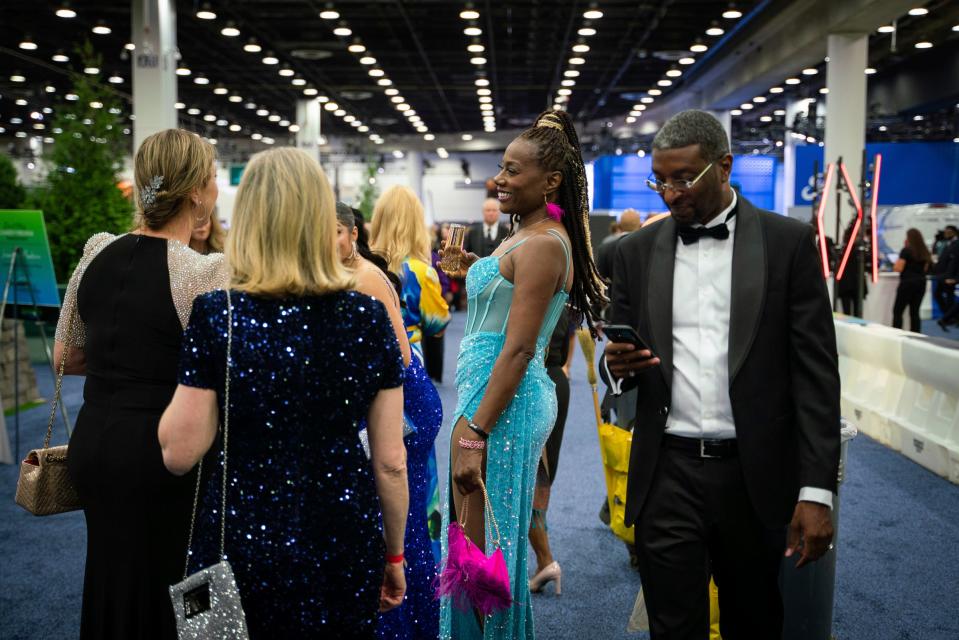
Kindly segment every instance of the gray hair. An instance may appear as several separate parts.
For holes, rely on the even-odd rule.
[[[713,162],[730,153],[730,147],[727,135],[721,123],[710,113],[699,110],[686,110],[675,115],[668,120],[655,136],[652,144],[653,150],[671,150],[699,144],[701,156],[708,162]]]
[[[338,222],[349,229],[351,229],[356,226],[355,217],[352,208],[348,205],[342,202],[336,202],[336,215]]]

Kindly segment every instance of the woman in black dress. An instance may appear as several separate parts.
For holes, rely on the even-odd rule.
[[[921,232],[915,228],[911,228],[907,231],[905,245],[893,269],[900,274],[900,281],[897,290],[893,311],[893,327],[898,328],[903,328],[903,311],[909,306],[910,330],[917,333],[921,333],[921,323],[919,311],[926,289],[926,275],[931,263],[931,254],[923,239]]]
[[[195,477],[174,477],[164,467],[156,432],[158,422],[175,389],[180,346],[194,296],[224,285],[228,276],[222,255],[201,256],[187,247],[193,228],[207,222],[217,199],[213,146],[192,133],[168,129],[146,138],[135,156],[135,177],[139,209],[137,231],[119,236],[103,233],[91,237],[68,286],[57,330],[56,362],[67,352],[66,373],[85,375],[84,399],[69,446],[68,469],[82,503],[87,525],[87,551],[80,635],[81,639],[118,639],[175,638],[175,626],[167,587],[181,578]]]
[[[228,487],[225,550],[235,575],[252,639],[374,638],[377,613],[400,605],[405,594],[404,535],[408,505],[406,454],[403,441],[403,361],[387,309],[376,299],[351,290],[355,283],[335,252],[336,227],[332,189],[317,162],[300,149],[280,148],[258,153],[247,165],[237,194],[226,252],[232,271],[229,299],[222,290],[201,296],[195,302],[183,347],[178,388],[159,425],[159,437],[166,466],[175,473],[185,474],[205,455],[190,570],[219,562],[223,440],[227,440]],[[217,437],[217,419],[223,420],[226,374],[230,374],[230,417],[228,438]],[[232,310],[231,366],[226,370],[227,304]],[[371,458],[368,462],[358,435],[360,421],[366,418]]]

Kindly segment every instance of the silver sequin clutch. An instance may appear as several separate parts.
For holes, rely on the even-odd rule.
[[[179,640],[248,640],[249,636],[238,588],[230,564],[225,560],[197,572],[169,588],[174,610]]]

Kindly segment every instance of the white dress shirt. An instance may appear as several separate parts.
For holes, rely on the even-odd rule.
[[[497,239],[498,223],[490,224],[486,224],[484,221],[484,238],[494,241]]]
[[[666,433],[675,436],[699,439],[731,439],[737,436],[729,392],[729,329],[731,302],[732,265],[736,217],[726,220],[737,204],[738,197],[734,189],[731,204],[705,226],[711,228],[725,223],[729,231],[729,238],[724,240],[703,236],[697,242],[687,245],[677,238],[674,264],[672,313],[673,329],[673,367],[671,391],[671,408],[666,424]],[[803,486],[798,499],[820,503],[832,508],[832,493],[824,489]],[[613,378],[606,369],[612,392],[617,395],[620,391],[620,381]]]

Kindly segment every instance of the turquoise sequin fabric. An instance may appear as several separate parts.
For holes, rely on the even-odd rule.
[[[501,535],[501,546],[509,573],[513,603],[510,609],[487,616],[482,630],[472,611],[461,611],[446,597],[441,602],[440,637],[444,639],[478,640],[532,639],[534,635],[532,611],[527,572],[527,536],[531,515],[536,470],[543,447],[555,421],[557,410],[555,388],[545,369],[544,358],[549,339],[569,295],[561,290],[551,300],[537,338],[535,354],[511,402],[501,415],[487,443],[486,485]],[[466,327],[457,362],[456,382],[458,401],[452,424],[462,416],[471,418],[481,402],[495,363],[502,349],[513,296],[513,285],[500,274],[499,261],[502,256],[492,256],[476,261],[467,274],[468,314]],[[447,530],[453,503],[449,481],[443,513],[443,554],[447,552]],[[486,551],[491,554],[495,537],[491,524],[486,522]],[[563,244],[569,269],[569,253],[565,242],[559,234],[550,230]],[[504,255],[520,246],[525,240],[511,247]]]

